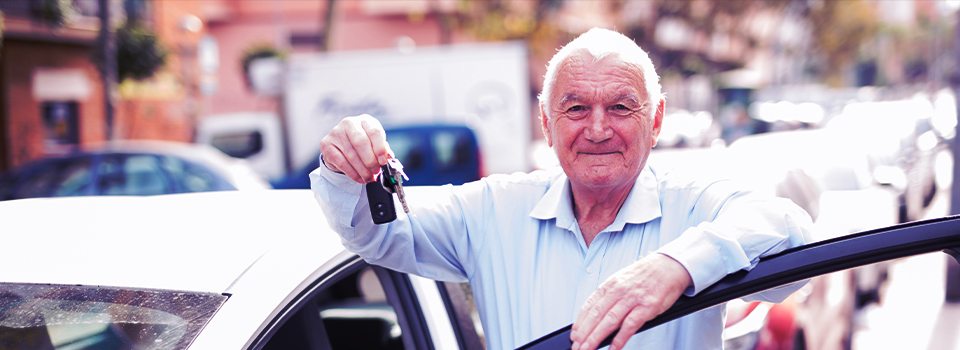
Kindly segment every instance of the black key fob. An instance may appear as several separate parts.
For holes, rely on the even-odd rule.
[[[397,217],[392,194],[384,188],[380,181],[374,181],[366,184],[366,191],[373,222],[378,225],[394,221]]]

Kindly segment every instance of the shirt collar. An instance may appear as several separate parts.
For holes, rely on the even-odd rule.
[[[614,221],[606,231],[622,231],[626,223],[636,224],[648,222],[661,216],[661,210],[659,197],[658,182],[655,176],[649,167],[644,167]],[[561,174],[553,182],[547,191],[529,215],[534,218],[542,220],[557,219],[557,226],[569,229],[576,222],[572,207],[572,196],[569,187],[569,180],[565,174]]]

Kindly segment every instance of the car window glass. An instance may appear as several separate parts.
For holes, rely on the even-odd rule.
[[[485,349],[485,338],[481,322],[471,287],[469,283],[441,282],[437,282],[443,285],[450,303],[448,308],[455,317],[455,325],[458,330],[462,345],[468,350]]]
[[[59,179],[52,196],[79,196],[89,194],[88,191],[92,184],[92,176],[91,159],[87,157],[73,159],[69,162],[61,169]]]
[[[158,157],[150,155],[111,155],[104,157],[100,164],[99,171],[100,192],[104,195],[152,195],[170,193],[169,185],[161,173]]]
[[[16,188],[17,177],[12,175],[8,175],[6,176],[0,176],[0,200],[14,199],[11,197]]]
[[[28,176],[24,177],[14,192],[13,198],[25,198],[46,197],[50,195],[50,190],[59,177],[60,162],[48,162],[40,165],[31,172]]]
[[[393,130],[387,133],[386,138],[395,156],[404,166],[405,171],[410,172],[416,172],[426,166],[425,161],[425,152],[427,152],[427,147],[418,135],[413,132],[398,130]]]
[[[228,297],[219,294],[167,291],[133,290],[104,287],[93,287],[15,284],[0,283],[0,349],[182,349],[188,346]]]
[[[211,145],[230,156],[237,158],[247,158],[259,153],[263,150],[263,136],[258,130],[251,132],[243,132],[223,134],[214,136],[211,141]]]
[[[438,162],[437,168],[442,169],[448,169],[470,163],[470,140],[468,135],[465,131],[459,130],[439,130],[432,134],[432,141]]]
[[[220,189],[218,186],[217,177],[205,169],[174,157],[163,156],[162,167],[170,176],[175,183],[177,183],[180,192],[194,192],[211,191]]]
[[[385,290],[372,267],[364,267],[358,271],[350,274],[321,291],[309,301],[277,331],[263,349],[267,350],[360,349],[377,349],[394,350],[405,349],[402,337],[404,333],[396,311],[387,300]]]

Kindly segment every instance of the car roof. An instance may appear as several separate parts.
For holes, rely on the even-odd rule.
[[[113,140],[111,141],[90,143],[68,153],[51,154],[46,158],[42,158],[24,165],[28,168],[33,168],[63,159],[99,154],[122,153],[137,153],[158,154],[178,157],[211,168],[238,190],[262,190],[271,188],[268,182],[258,175],[247,165],[245,160],[233,158],[207,144],[201,144],[155,140]]]
[[[231,191],[152,196],[40,198],[0,202],[0,220],[5,226],[0,236],[6,248],[0,258],[0,282],[110,286],[224,293],[255,264],[273,264],[270,269],[283,272],[286,265],[308,264],[311,271],[344,250],[337,235],[330,230],[319,207],[308,190],[288,191]],[[301,245],[310,245],[309,254],[300,253],[271,260],[272,255],[291,255],[286,250]],[[304,276],[289,276],[297,284]]]

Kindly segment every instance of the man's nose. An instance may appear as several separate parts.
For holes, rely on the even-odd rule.
[[[586,139],[592,142],[599,143],[611,138],[613,134],[613,130],[610,128],[609,119],[602,107],[593,107],[588,118],[589,125],[584,129],[584,135]]]

